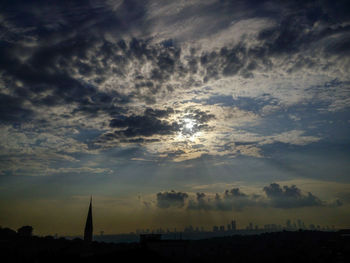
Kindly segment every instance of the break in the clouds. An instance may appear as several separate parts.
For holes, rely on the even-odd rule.
[[[81,191],[87,191],[101,181],[101,189],[118,181],[120,189],[125,185],[140,187],[149,193],[165,189],[178,189],[184,192],[190,184],[229,183],[240,181],[262,185],[275,181],[291,180],[296,178],[349,183],[349,178],[350,86],[350,11],[348,1],[335,1],[215,0],[167,1],[145,0],[51,1],[26,1],[16,0],[0,4],[0,174],[6,184],[11,176],[52,176],[59,181],[59,176],[87,176],[88,182]],[[293,188],[274,188],[270,186],[262,193],[268,206],[278,208],[293,206],[299,207],[324,203],[316,195],[300,194]],[[228,199],[239,199],[237,207],[255,204],[261,199],[239,192],[229,192],[215,201],[224,208]],[[170,206],[171,201],[161,194],[161,206]],[[200,194],[196,206],[208,206]],[[347,193],[334,192],[329,198],[336,198]],[[109,187],[105,194],[115,193]]]

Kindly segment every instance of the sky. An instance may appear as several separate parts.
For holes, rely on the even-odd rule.
[[[33,225],[35,234],[77,235],[83,233],[90,197],[93,196],[93,213],[95,234],[102,230],[106,234],[131,232],[138,228],[182,228],[190,224],[207,228],[236,219],[238,227],[242,228],[250,222],[261,226],[272,223],[285,224],[287,219],[340,228],[350,228],[350,6],[347,0],[292,1],[256,0],[164,0],[24,1],[14,0],[2,2],[0,8],[0,225],[16,229],[24,225]]]

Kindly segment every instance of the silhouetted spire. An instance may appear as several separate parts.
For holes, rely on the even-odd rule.
[[[84,234],[84,241],[88,242],[92,242],[93,232],[92,212],[92,198],[91,196],[90,201],[89,209],[86,221],[85,229]]]

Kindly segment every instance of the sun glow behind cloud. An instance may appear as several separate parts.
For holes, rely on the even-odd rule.
[[[183,129],[186,133],[187,130],[189,133],[192,133],[194,125],[195,125],[195,121],[194,120],[185,118],[183,121],[184,121],[184,125]]]

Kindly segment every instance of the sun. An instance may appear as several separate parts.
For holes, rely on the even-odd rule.
[[[184,126],[183,126],[185,130],[189,131],[187,132],[192,132],[195,125],[195,124],[194,120],[186,118],[186,119],[183,120],[184,124]]]
[[[187,117],[183,118],[181,118],[180,125],[180,129],[176,137],[176,140],[179,141],[185,141],[194,143],[201,134],[200,130],[199,132],[197,121],[195,119]]]

